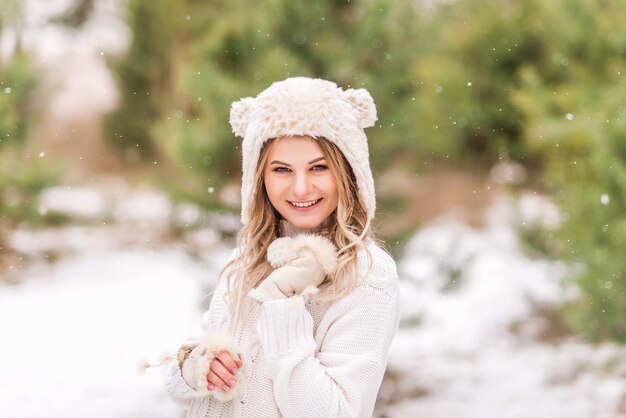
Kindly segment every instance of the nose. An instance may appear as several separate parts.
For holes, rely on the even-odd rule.
[[[294,176],[293,191],[295,197],[303,199],[309,197],[312,190],[312,183],[310,178],[307,172],[299,172]]]

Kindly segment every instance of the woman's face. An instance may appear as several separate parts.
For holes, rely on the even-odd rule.
[[[297,228],[308,230],[316,228],[338,207],[338,192],[335,178],[328,165],[320,147],[315,140],[308,137],[298,136],[281,137],[270,144],[267,163],[264,169],[264,183],[267,194],[272,205],[284,218]]]

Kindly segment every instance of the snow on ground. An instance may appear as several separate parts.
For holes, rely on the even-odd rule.
[[[19,284],[0,286],[0,416],[9,418],[52,417],[181,417],[181,410],[167,398],[161,385],[161,369],[155,368],[141,374],[138,367],[143,360],[155,361],[176,349],[179,343],[195,329],[217,270],[230,251],[215,231],[205,227],[176,241],[162,231],[177,208],[145,190],[133,196],[131,192],[108,204],[106,218],[117,221],[36,231],[18,230],[11,236],[11,246],[31,255],[31,262],[21,271]],[[559,262],[527,258],[513,227],[547,219],[556,222],[544,200],[530,197],[515,204],[505,199],[492,208],[487,227],[475,230],[452,219],[442,219],[421,229],[407,245],[405,255],[398,263],[402,282],[403,322],[391,348],[388,372],[379,396],[376,417],[613,418],[626,416],[626,350],[609,344],[591,346],[571,336],[552,336],[550,313],[569,292],[560,284],[568,268]],[[102,199],[83,190],[76,194],[58,193],[67,206],[63,209],[50,191],[40,203],[50,210],[78,213],[71,202],[99,207]],[[77,214],[100,219],[104,214],[95,209]],[[56,252],[58,261],[50,262],[42,255]],[[188,207],[184,217],[199,218]]]
[[[392,345],[388,373],[380,395],[378,414],[385,417],[526,418],[613,418],[626,416],[626,349],[608,344],[595,347],[584,343],[572,336],[554,334],[554,315],[559,304],[576,290],[563,285],[563,279],[570,270],[563,263],[526,257],[514,227],[526,227],[537,222],[553,226],[559,223],[554,210],[545,200],[529,195],[514,203],[507,199],[499,200],[487,215],[488,225],[478,230],[451,219],[443,219],[421,229],[409,243],[399,267],[402,280],[403,322],[399,333]]]
[[[216,231],[198,230],[186,244],[163,237],[164,223],[128,222],[97,226],[71,226],[37,231],[19,230],[12,233],[11,247],[28,254],[33,262],[18,272],[8,272],[20,276],[17,285],[0,285],[0,416],[4,418],[55,417],[180,417],[180,408],[166,397],[161,382],[162,367],[141,371],[141,364],[146,361],[157,363],[162,356],[176,351],[181,341],[195,332],[203,306],[208,304],[210,287],[214,284],[218,269],[232,250],[216,240]],[[85,201],[83,191],[73,195],[63,193],[59,195],[67,205],[67,213],[79,212],[69,202],[81,206]],[[188,250],[201,248],[210,249],[210,259],[194,256]],[[44,201],[59,210],[48,192]],[[140,192],[132,201],[141,202],[148,192]],[[162,221],[148,205],[144,205],[153,218]],[[49,254],[57,254],[58,262],[47,262]],[[142,212],[140,203],[135,210],[138,218]],[[94,211],[80,213],[83,217],[87,214],[103,215]]]
[[[181,250],[169,249],[158,252],[140,248],[119,250],[112,248],[102,251],[87,251],[51,266],[37,266],[25,272],[24,282],[19,285],[1,289],[0,297],[0,332],[3,341],[0,350],[0,415],[4,417],[176,417],[176,407],[164,401],[157,374],[151,371],[143,377],[138,367],[142,359],[155,356],[175,347],[176,341],[184,337],[197,313],[198,280],[203,274]]]

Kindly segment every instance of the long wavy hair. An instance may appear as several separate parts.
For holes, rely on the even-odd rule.
[[[338,205],[336,209],[316,232],[332,241],[338,250],[338,266],[334,274],[328,276],[320,286],[321,291],[317,296],[327,300],[337,299],[347,294],[358,284],[360,278],[357,254],[362,248],[371,263],[371,257],[366,247],[365,241],[373,239],[370,220],[358,190],[356,178],[350,165],[344,155],[335,144],[324,138],[311,138],[319,145],[331,171],[334,176],[338,193]],[[254,185],[249,210],[250,217],[247,223],[238,233],[236,256],[224,268],[220,274],[220,280],[227,280],[227,296],[232,318],[231,327],[236,327],[246,308],[247,293],[258,286],[273,270],[266,256],[269,245],[279,236],[281,216],[271,204],[264,185],[264,175],[270,148],[274,142],[281,139],[273,138],[267,141],[262,148],[254,176]]]

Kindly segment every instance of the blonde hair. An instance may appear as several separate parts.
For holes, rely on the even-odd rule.
[[[339,148],[327,139],[305,137],[315,141],[320,147],[331,171],[335,178],[338,195],[338,205],[321,228],[315,232],[324,236],[333,242],[337,248],[338,266],[334,274],[327,277],[321,286],[320,297],[327,300],[335,300],[348,294],[358,284],[359,278],[358,251],[363,248],[371,264],[371,257],[365,245],[365,240],[373,240],[370,222],[365,205],[360,196],[355,175],[349,163]],[[264,185],[264,173],[271,145],[281,138],[271,138],[263,145],[254,175],[253,193],[249,205],[249,220],[239,232],[237,240],[238,251],[234,259],[227,264],[220,274],[220,280],[227,280],[227,295],[233,320],[230,327],[235,327],[244,310],[247,293],[258,286],[273,270],[266,258],[267,248],[279,236],[281,216],[271,204]]]

